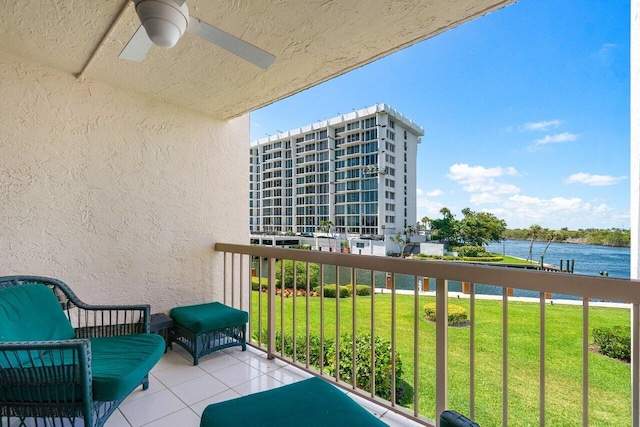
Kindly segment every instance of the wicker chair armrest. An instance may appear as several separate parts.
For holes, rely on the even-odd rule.
[[[77,349],[90,355],[90,341],[85,338],[73,338],[75,339],[61,340],[39,341],[8,341],[0,342],[0,353],[8,351],[39,350],[62,349]]]
[[[52,341],[20,341],[0,343],[0,401],[20,408],[32,405],[36,402],[53,407],[60,407],[78,402],[84,402],[82,412],[88,417],[92,401],[91,345],[89,339],[71,339]]]

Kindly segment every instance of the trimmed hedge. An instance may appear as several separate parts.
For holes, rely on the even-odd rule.
[[[460,324],[466,322],[468,319],[468,317],[466,309],[460,306],[453,304],[448,304],[448,325],[452,326]],[[424,305],[425,315],[428,321],[436,322],[436,303],[428,303]]]
[[[356,285],[356,295],[359,296],[370,296],[371,294],[371,286],[367,285]],[[344,286],[346,287],[349,293],[349,297],[353,295],[353,284],[348,284]]]
[[[334,284],[328,284],[324,286],[324,297],[329,298],[336,298],[336,293],[337,292],[340,298],[345,298],[350,295],[349,291],[346,286],[337,286],[338,290],[336,291],[336,285]],[[317,294],[321,292],[320,286],[318,286],[313,289]]]
[[[375,387],[376,395],[387,400],[391,400],[392,374],[392,360],[391,343],[387,340],[376,336],[374,340],[375,352]],[[323,350],[321,353],[321,341],[317,335],[311,334],[309,338],[309,362],[315,369],[320,369],[320,357],[322,353],[323,373],[336,377],[336,348],[335,341],[329,337],[325,337]],[[356,350],[356,386],[367,391],[371,390],[371,347],[372,337],[369,333],[357,335],[355,344]],[[353,356],[352,352],[353,338],[351,334],[345,334],[340,337],[339,356],[338,366],[340,379],[348,383],[353,383]],[[406,392],[401,377],[403,372],[401,359],[399,354],[396,350],[395,355],[396,389],[396,400],[400,401],[412,398],[411,393]],[[280,354],[283,350],[285,357],[293,358],[293,339],[291,334],[284,334],[284,347],[282,351],[283,342],[282,335],[276,330],[275,339],[275,352]],[[304,360],[306,349],[306,337],[302,335],[296,338],[296,360]],[[263,328],[261,340],[263,344],[267,342],[267,330]],[[253,334],[253,340],[258,340],[257,332]]]
[[[597,344],[602,354],[612,358],[618,359],[630,363],[631,349],[630,326],[614,326],[610,328],[594,328],[592,332],[594,343]]]

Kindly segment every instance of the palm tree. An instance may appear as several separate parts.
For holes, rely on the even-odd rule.
[[[391,240],[398,246],[400,253],[400,257],[404,251],[405,243],[406,243],[402,236],[399,232],[394,235],[390,236]]]
[[[405,230],[405,233],[407,237],[406,241],[408,242],[406,243],[410,242],[410,237],[416,234],[416,229],[412,226],[407,226]]]
[[[537,236],[541,233],[542,229],[542,227],[536,224],[532,224],[529,228],[529,232],[530,244],[528,256],[527,261],[532,261],[532,249],[533,243],[536,237]]]
[[[328,233],[331,229],[333,226],[333,222],[330,220],[322,220],[320,223],[320,228],[323,232]],[[333,236],[330,236],[329,243],[330,249],[333,243],[332,238]]]
[[[558,236],[558,233],[554,230],[546,230],[546,237],[548,240],[544,250],[541,256],[541,263],[542,263],[547,250],[550,245],[551,242],[555,240]]]
[[[427,230],[430,226],[430,219],[426,216],[421,219],[424,228],[425,234],[427,240],[431,240],[431,238],[430,233],[427,233]]]
[[[330,231],[330,230],[333,226],[333,222],[330,220],[322,220],[320,223],[320,229],[324,231],[325,233]]]

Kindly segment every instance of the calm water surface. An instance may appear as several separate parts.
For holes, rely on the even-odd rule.
[[[551,243],[546,252],[544,259],[545,264],[560,265],[561,259],[563,263],[574,260],[574,274],[597,276],[606,271],[609,277],[626,279],[630,279],[630,248],[618,248],[590,245]],[[507,240],[503,242],[493,243],[487,247],[490,252],[526,259],[528,255],[530,242],[524,241]],[[414,286],[414,280],[412,276],[396,275],[396,289],[412,290]],[[476,293],[496,295],[502,293],[502,288],[488,285],[476,284]],[[533,242],[532,259],[538,262],[547,244],[542,242]],[[357,270],[356,284],[371,284],[370,272]],[[339,272],[339,284],[344,285],[351,282],[350,269],[342,267]],[[335,266],[325,266],[325,277],[326,283],[335,283]],[[382,272],[375,272],[375,287],[382,288],[386,287],[386,274]],[[540,293],[515,289],[513,295],[518,296],[538,297]],[[456,281],[449,281],[449,290],[455,292],[461,292],[461,283]],[[435,280],[431,278],[430,289],[435,291]],[[554,295],[553,298],[574,298],[567,296]],[[263,269],[266,273],[266,263]]]

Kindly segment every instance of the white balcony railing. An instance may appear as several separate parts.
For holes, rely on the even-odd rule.
[[[487,402],[480,398],[484,392],[484,382],[498,381],[501,399],[490,423],[519,425],[520,407],[537,407],[533,416],[539,424],[594,425],[606,414],[606,406],[597,406],[592,416],[589,411],[600,401],[621,397],[604,395],[590,387],[590,319],[596,306],[603,306],[591,300],[615,301],[630,312],[631,334],[631,365],[618,380],[630,385],[630,400],[623,423],[640,427],[639,325],[640,283],[635,281],[459,263],[411,260],[217,243],[214,250],[224,252],[224,302],[248,311],[250,315],[248,338],[249,344],[266,350],[269,356],[279,358],[314,374],[320,375],[353,392],[414,420],[430,425],[437,425],[436,419],[445,409],[456,409],[481,422]],[[371,388],[366,390],[357,387],[355,362],[351,381],[345,384],[338,368],[329,376],[322,359],[317,367],[309,359],[309,336],[319,330],[321,347],[328,339],[335,339],[336,352],[352,352],[352,360],[356,360],[356,339],[350,348],[340,348],[340,333],[347,331],[354,337],[367,330],[373,337],[382,333],[390,337],[390,354],[396,354],[400,340],[411,343],[412,354],[401,354],[412,371],[409,382],[413,390],[412,403],[404,406],[397,401],[396,387],[391,387],[391,397],[385,400],[377,396],[375,377],[370,380]],[[574,302],[581,305],[581,327],[574,334],[581,337],[576,365],[581,366],[581,397],[572,396],[569,389],[563,390],[562,377],[550,353],[563,350],[552,347],[551,325],[547,321],[548,293],[573,297]],[[520,361],[513,357],[517,349],[509,347],[510,338],[523,333],[521,329],[510,331],[510,309],[517,313],[517,305],[509,295],[511,288],[535,292],[540,297],[527,305],[535,308],[532,333],[537,336],[538,382],[523,387],[538,389],[533,402],[525,401],[519,382]],[[468,369],[463,381],[469,387],[466,396],[452,395],[449,379],[453,369],[461,370],[449,364],[449,356],[462,350],[450,348],[447,318],[439,313],[446,313],[449,299],[448,281],[469,282],[469,323],[467,345],[468,358],[463,369]],[[501,313],[501,359],[497,373],[501,381],[483,375],[482,382],[477,379],[484,350],[477,340],[477,331],[484,319],[478,312],[479,295],[475,293],[476,283],[502,288],[499,304]],[[366,297],[354,295],[350,301],[324,297],[324,286],[338,282],[345,271],[351,284],[358,278],[370,286],[386,276],[386,286]],[[284,263],[277,264],[277,260],[293,260],[294,266],[302,264],[306,283],[305,295],[276,293],[277,274],[284,276]],[[547,402],[557,398],[577,399],[573,412],[565,415],[572,421],[559,421],[548,415]],[[424,301],[435,300],[438,315],[435,326],[435,337],[427,337],[421,332]],[[320,296],[310,296],[310,266],[319,265]],[[433,378],[424,378],[420,362],[435,355]],[[288,333],[293,337],[293,355],[287,355],[283,344],[276,346],[277,334],[283,339]],[[266,282],[265,292],[251,290],[252,271]],[[413,285],[409,292],[396,289],[396,279],[408,277]],[[435,279],[435,292],[422,291],[423,278]],[[391,384],[396,384],[396,359],[391,357]],[[421,399],[421,390],[433,388],[432,398]],[[371,340],[371,365],[375,366],[375,341]],[[316,309],[320,324],[319,328],[310,321],[315,315],[309,311]],[[384,299],[391,312],[381,312],[379,303]],[[301,329],[307,342],[297,342],[296,336]],[[297,282],[297,268],[293,267],[293,283]],[[389,325],[389,331],[381,331],[381,325]],[[598,393],[597,399],[589,399],[593,393]],[[336,270],[328,273],[327,265]],[[554,387],[546,387],[550,380]]]

